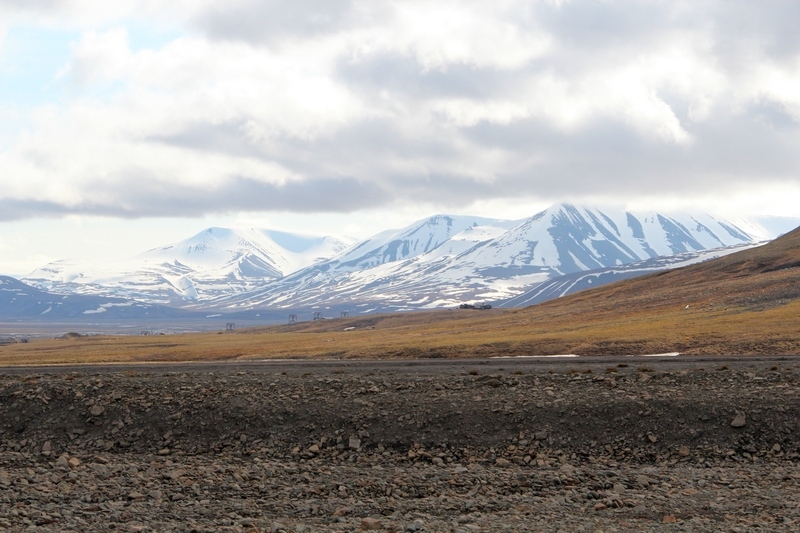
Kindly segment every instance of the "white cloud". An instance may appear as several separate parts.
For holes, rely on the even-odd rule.
[[[604,3],[447,0],[442,2],[303,1],[161,2],[143,0],[105,3],[55,0],[39,7],[20,2],[0,2],[6,22],[78,29],[69,63],[62,66],[63,96],[25,116],[30,132],[0,139],[0,206],[6,219],[75,212],[125,216],[186,215],[244,210],[351,211],[389,204],[394,208],[426,202],[448,209],[523,197],[539,203],[542,198],[617,196],[703,195],[759,180],[797,185],[800,160],[800,50],[778,22],[784,14],[736,2]],[[132,47],[132,35],[137,24],[179,27],[181,35],[157,47]]]
[[[774,102],[786,110],[796,122],[800,122],[800,54],[790,67],[772,62],[764,62],[759,64],[749,85],[750,94],[744,95],[751,100],[763,99]]]
[[[112,82],[126,77],[126,67],[130,61],[131,53],[129,49],[127,31],[123,28],[117,28],[103,33],[92,31],[85,33],[73,47],[72,53],[73,59],[59,75],[68,78],[75,83],[86,85],[97,83]]]
[[[361,41],[367,53],[376,51],[409,53],[413,55],[424,70],[436,69],[447,71],[449,66],[456,64],[482,68],[512,69],[523,68],[533,60],[545,54],[552,43],[546,32],[520,28],[512,19],[519,3],[504,1],[490,3],[479,1],[451,1],[432,2],[423,1],[396,3],[394,17],[387,26],[373,29],[373,35],[366,35]]]

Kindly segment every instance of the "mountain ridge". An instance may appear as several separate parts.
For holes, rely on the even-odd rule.
[[[246,292],[303,267],[336,254],[348,246],[349,242],[333,237],[311,237],[272,230],[238,229],[210,227],[185,240],[151,249],[130,258],[114,262],[89,265],[67,260],[52,262],[23,277],[22,281],[47,291],[66,294],[86,294],[123,297],[158,304],[181,306],[188,302],[200,300],[222,293]]]
[[[522,221],[481,221],[485,226],[471,225],[432,246],[393,260],[370,264],[366,261],[346,261],[339,256],[294,273],[250,294],[224,296],[213,303],[227,309],[244,309],[262,306],[357,305],[369,310],[391,311],[455,306],[464,301],[501,301],[519,295],[532,286],[558,276],[641,261],[667,254],[683,253],[755,243],[762,239],[757,228],[705,214],[636,213],[579,207],[567,203],[555,205]],[[344,254],[352,255],[357,251],[363,259],[380,256],[385,242],[401,243],[403,236],[417,232],[431,221],[441,221],[441,214],[392,232],[383,232],[378,239],[365,239]]]
[[[128,261],[90,266],[68,261],[51,262],[22,279],[38,288],[63,294],[92,294],[174,306],[193,310],[231,312],[260,309],[325,308],[349,309],[357,313],[453,307],[465,301],[500,302],[513,299],[554,278],[618,267],[679,254],[693,254],[698,262],[709,249],[719,256],[731,247],[750,245],[772,236],[758,221],[734,220],[703,213],[634,212],[618,208],[599,208],[560,203],[520,221],[461,215],[433,215],[399,229],[383,231],[353,244],[331,237],[302,236],[271,230],[211,227],[185,240],[148,250]],[[670,260],[660,262],[669,269]]]

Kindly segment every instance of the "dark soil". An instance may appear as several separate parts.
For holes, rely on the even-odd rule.
[[[799,377],[790,366],[757,372],[719,366],[715,368],[653,372],[647,367],[611,367],[602,375],[575,370],[564,373],[527,374],[521,371],[481,375],[478,369],[455,376],[429,375],[399,375],[376,371],[365,375],[352,369],[322,376],[311,371],[293,375],[271,374],[267,370],[243,372],[141,373],[135,371],[97,375],[33,375],[0,377],[0,448],[33,451],[48,439],[56,450],[76,449],[146,453],[168,448],[194,454],[228,450],[246,454],[265,449],[277,455],[325,439],[327,454],[336,450],[336,440],[361,433],[361,449],[383,448],[404,453],[413,445],[459,449],[484,450],[527,439],[533,449],[561,449],[582,458],[608,453],[604,447],[610,444],[616,457],[644,462],[663,460],[675,454],[680,446],[689,446],[697,457],[713,457],[719,453],[765,453],[777,443],[788,454],[798,453]],[[745,414],[747,424],[739,429],[730,426],[738,411]]]
[[[622,490],[644,490],[641,475],[661,476],[670,487],[676,471],[688,471],[684,496],[696,494],[704,472],[752,472],[751,491],[769,490],[773,499],[778,484],[758,485],[765,465],[779,465],[790,473],[780,482],[797,488],[800,453],[800,372],[792,361],[769,367],[734,363],[688,368],[618,364],[604,369],[568,368],[558,372],[464,368],[459,372],[397,372],[372,368],[312,369],[276,373],[272,367],[191,372],[135,371],[54,374],[36,373],[0,375],[0,461],[9,472],[20,472],[20,486],[0,477],[0,506],[35,506],[40,516],[56,489],[41,492],[41,485],[65,480],[56,460],[90,493],[97,482],[77,477],[82,465],[66,466],[66,458],[79,458],[78,463],[118,464],[114,496],[95,496],[128,507],[148,498],[169,503],[160,468],[205,468],[220,475],[228,468],[305,469],[323,485],[325,468],[344,476],[335,487],[297,497],[317,499],[322,511],[290,511],[295,522],[305,515],[316,527],[344,531],[363,526],[355,517],[348,526],[331,518],[339,505],[357,506],[362,516],[398,514],[393,523],[415,526],[413,507],[402,498],[428,498],[421,530],[439,531],[453,513],[471,516],[463,501],[453,508],[435,502],[449,490],[458,499],[483,478],[468,482],[460,497],[455,483],[401,482],[393,494],[382,469],[393,468],[396,479],[425,479],[432,472],[486,472],[490,484],[506,487],[492,499],[490,490],[470,494],[483,499],[483,523],[477,515],[470,518],[478,529],[445,529],[455,531],[490,530],[521,494],[536,497],[526,505],[539,505],[568,523],[583,524],[583,514],[614,508],[636,510],[648,524],[699,517],[692,531],[712,530],[726,515],[700,500],[683,497],[672,512],[665,503],[643,512],[635,498],[614,495]],[[256,487],[250,502],[270,519],[254,529],[233,520],[228,526],[256,532],[289,513],[285,505],[268,512]],[[367,501],[337,486],[348,487],[363,475],[383,478]],[[157,465],[150,478],[131,474],[130,464]],[[548,492],[553,472],[578,476]],[[511,531],[525,531],[523,511],[506,520]],[[791,530],[793,510],[772,524]],[[205,516],[209,532],[225,525],[217,516]],[[288,492],[298,479],[273,477]],[[0,523],[13,532],[26,523],[14,519]],[[604,479],[608,470],[630,481]],[[196,489],[198,499],[208,498],[209,489]],[[63,524],[81,524],[59,513]],[[68,500],[76,507],[87,505],[84,499]],[[24,495],[36,482],[37,496]],[[89,465],[87,477],[102,470]]]

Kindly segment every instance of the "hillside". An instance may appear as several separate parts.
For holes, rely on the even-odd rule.
[[[749,243],[724,247],[657,257],[637,262],[568,274],[549,279],[535,285],[524,293],[499,303],[498,307],[509,308],[530,306],[578,292],[583,290],[590,289],[616,282],[662,271],[683,267],[721,257],[750,248],[763,245],[765,243]]]
[[[570,298],[546,303],[534,309],[539,312],[546,310],[561,313],[577,312],[582,314],[604,312],[626,312],[630,310],[641,312],[653,309],[671,309],[685,305],[690,310],[710,312],[732,312],[739,313],[764,311],[795,302],[800,296],[800,228],[763,246],[683,268],[658,273],[574,295]]]
[[[452,310],[383,315],[303,322],[296,325],[238,331],[230,335],[196,334],[169,337],[169,342],[145,337],[107,337],[43,341],[0,347],[0,364],[18,364],[31,361],[60,362],[232,359],[251,359],[291,357],[394,358],[509,356],[575,353],[579,355],[677,353],[698,354],[800,354],[800,228],[768,244],[700,264],[612,284],[523,309],[482,311]]]
[[[521,310],[514,315],[517,320],[539,323],[538,350],[567,351],[584,354],[615,353],[653,353],[678,351],[686,353],[758,353],[791,354],[800,353],[800,228],[768,244],[696,265],[646,276],[614,284]]]

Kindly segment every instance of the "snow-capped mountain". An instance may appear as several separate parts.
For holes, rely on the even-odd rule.
[[[355,245],[340,256],[304,269],[252,293],[219,298],[215,303],[228,309],[244,309],[261,307],[340,306],[349,303],[363,310],[394,310],[451,306],[466,301],[501,301],[522,293],[535,284],[566,274],[627,264],[662,256],[754,243],[769,238],[762,228],[742,221],[735,222],[706,214],[631,213],[623,210],[597,209],[558,204],[523,221],[490,220],[440,215],[423,220],[399,231],[385,232]]]
[[[30,321],[89,320],[93,321],[108,320],[126,320],[145,319],[152,321],[167,319],[187,320],[196,317],[192,313],[179,309],[115,298],[87,295],[68,295],[47,293],[7,276],[0,276],[0,318],[7,321]]]
[[[224,296],[210,303],[229,310],[250,309],[261,307],[335,306],[355,302],[376,304],[375,309],[404,308],[410,294],[416,294],[420,291],[431,292],[426,269],[440,270],[448,267],[454,258],[480,243],[498,238],[520,221],[463,216],[435,215],[398,230],[388,230],[354,245],[340,255],[297,272],[247,295]],[[446,281],[445,285],[458,285],[462,280],[457,277]],[[430,300],[427,296],[417,304],[422,304]],[[451,288],[439,286],[446,293]],[[441,305],[452,303],[451,298]]]
[[[464,302],[501,302],[521,295],[545,282],[552,282],[542,294],[558,295],[565,292],[555,279],[574,287],[663,268],[705,259],[709,249],[721,254],[732,247],[753,245],[787,231],[796,220],[759,219],[735,220],[699,213],[630,212],[623,209],[581,207],[569,204],[557,204],[527,219],[515,221],[466,216],[435,215],[400,229],[385,231],[352,245],[340,239],[303,237],[274,231],[212,228],[179,243],[150,250],[126,261],[98,264],[58,261],[42,267],[22,280],[50,292],[112,296],[216,312],[248,312],[253,310],[348,309],[353,312],[385,311],[456,306]]]
[[[26,283],[50,292],[115,296],[156,303],[180,305],[221,296],[252,291],[292,272],[331,257],[344,250],[352,242],[332,237],[311,237],[270,230],[246,229],[210,228],[186,240],[150,250],[126,260],[97,264],[68,260],[53,262],[34,271],[23,279]]]
[[[706,214],[690,214],[632,213],[627,211],[578,207],[568,204],[557,204],[530,218],[484,246],[477,246],[458,259],[460,266],[469,266],[479,271],[488,267],[492,276],[514,276],[523,273],[545,273],[548,277],[625,264],[655,257],[748,243],[769,238],[754,227],[741,221],[736,223]]]
[[[437,215],[420,221],[400,230],[388,230],[356,244],[339,256],[320,264],[320,268],[331,269],[343,272],[358,272],[385,264],[411,259],[432,252],[464,231],[477,231],[481,238],[489,238],[500,235],[506,230],[516,225],[517,222],[498,219],[488,219],[480,217]]]

